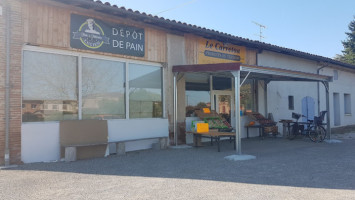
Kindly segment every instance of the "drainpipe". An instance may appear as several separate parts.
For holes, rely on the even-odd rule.
[[[6,33],[6,67],[5,88],[5,157],[4,155],[5,166],[9,166],[10,164],[9,142],[9,135],[10,115],[9,117],[10,101],[9,97],[10,95],[10,21],[11,13],[10,6],[7,6],[6,13],[6,29],[5,27]]]
[[[318,116],[320,113],[320,89],[319,80],[317,83],[317,100],[318,112]],[[323,66],[317,69],[317,75],[319,75],[320,70],[326,67],[327,66]]]
[[[175,146],[179,145],[177,143],[178,139],[177,141],[177,73],[174,73],[173,82],[174,82],[173,85],[173,90],[174,96],[173,94],[174,100],[174,107],[173,111],[174,115],[173,118],[174,136],[174,140]]]

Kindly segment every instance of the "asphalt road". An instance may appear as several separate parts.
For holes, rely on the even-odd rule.
[[[104,158],[85,160],[67,163],[63,162],[51,163],[39,163],[22,165],[15,168],[4,169],[0,170],[0,199],[263,199],[355,199],[355,137],[341,137],[342,143],[313,143],[306,139],[298,139],[291,141],[280,138],[270,138],[262,139],[258,138],[242,140],[242,153],[256,156],[256,160],[240,161],[229,161],[223,157],[235,154],[232,144],[227,141],[223,141],[221,152],[217,152],[216,146],[211,146],[207,143],[205,147],[183,149],[151,150],[128,153],[124,156],[111,156]]]

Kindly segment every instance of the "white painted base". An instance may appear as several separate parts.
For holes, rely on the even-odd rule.
[[[0,166],[0,170],[4,169],[15,168],[19,166],[17,165],[9,165],[7,166]]]
[[[229,155],[231,156],[226,156],[225,159],[232,161],[238,161],[249,160],[256,159],[256,156],[248,155]]]
[[[192,148],[192,146],[186,145],[179,145],[177,146],[173,145],[175,146],[169,146],[169,148],[174,149],[183,149]]]
[[[342,141],[340,140],[332,139],[328,140],[330,139],[326,139],[323,141],[330,144],[335,143],[342,143]]]

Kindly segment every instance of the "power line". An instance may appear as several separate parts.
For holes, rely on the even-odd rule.
[[[198,0],[192,0],[187,2],[186,2],[178,5],[174,7],[164,10],[155,14],[156,15],[166,12],[179,8],[183,7],[192,3]]]

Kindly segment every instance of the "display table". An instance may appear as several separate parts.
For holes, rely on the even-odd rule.
[[[283,137],[287,137],[290,133],[290,127],[291,125],[289,124],[293,123],[293,120],[285,119],[280,119],[280,121],[278,122],[282,123],[283,127]]]
[[[259,137],[265,136],[264,135],[264,131],[263,130],[264,126],[260,125],[254,125],[250,126],[248,125],[246,126],[245,126],[247,130],[247,138],[249,138],[249,128],[258,128],[259,130]]]
[[[236,136],[235,132],[220,132],[212,131],[200,133],[192,131],[188,132],[185,133],[192,134],[193,134],[193,142],[195,147],[199,146],[198,145],[198,139],[205,138],[210,138],[211,140],[211,145],[213,145],[213,140],[215,140],[217,142],[218,152],[220,152],[220,139],[223,138],[229,138],[231,142],[232,140],[234,144],[234,149],[236,149],[236,143],[235,145],[236,140]]]

